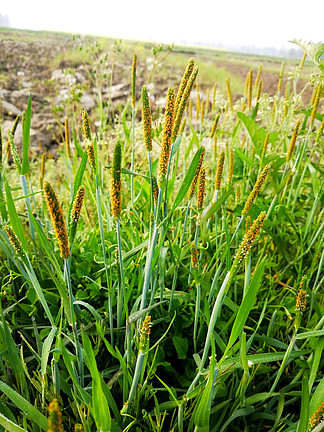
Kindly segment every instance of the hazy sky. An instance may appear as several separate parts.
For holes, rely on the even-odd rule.
[[[128,38],[166,42],[199,42],[207,44],[211,43],[235,46],[246,45],[261,47],[289,47],[288,41],[294,38],[317,42],[324,42],[323,18],[324,14],[324,0],[195,0],[164,0],[160,1],[150,0],[58,0],[51,1],[41,0],[2,0],[0,11],[1,15],[9,15],[11,27],[39,30],[55,30]]]

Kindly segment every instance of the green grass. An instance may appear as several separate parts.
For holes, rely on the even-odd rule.
[[[243,95],[244,83],[231,81],[231,89],[242,92],[231,113],[226,93],[219,94],[213,112],[210,104],[197,122],[185,111],[187,122],[182,136],[172,144],[166,179],[160,181],[157,201],[153,201],[152,176],[156,175],[163,134],[163,117],[153,110],[153,150],[146,154],[141,121],[135,117],[135,154],[133,171],[130,170],[132,153],[132,112],[126,107],[108,128],[101,116],[111,114],[99,107],[90,118],[92,130],[90,137],[83,137],[77,105],[70,118],[71,158],[62,143],[58,159],[46,161],[44,178],[52,183],[61,205],[70,239],[71,256],[62,260],[52,221],[43,199],[40,178],[40,160],[29,161],[29,120],[33,116],[31,100],[26,109],[23,136],[23,152],[16,164],[9,164],[3,151],[0,184],[1,311],[0,328],[0,386],[3,393],[0,406],[0,430],[17,431],[48,430],[48,406],[53,399],[58,399],[64,431],[72,431],[77,424],[85,431],[264,431],[306,431],[311,418],[324,399],[323,356],[324,341],[323,298],[323,155],[323,113],[320,108],[315,119],[311,120],[312,106],[304,106],[301,98],[261,97],[258,104],[246,109],[247,100]],[[203,148],[206,179],[204,207],[197,210],[196,194],[189,201],[188,194]],[[207,88],[211,80],[224,89],[225,70],[211,77],[212,63],[199,59],[198,88]],[[80,184],[87,188],[75,236],[68,221],[73,201]],[[110,180],[121,178],[121,214],[111,211]],[[174,85],[176,92],[186,63],[171,52],[163,62],[162,73],[168,62],[180,65]],[[225,150],[225,162],[220,189],[214,194],[217,160],[221,150]],[[252,200],[250,194],[262,170],[268,164],[270,169]],[[301,125],[291,158],[287,158],[293,131],[299,118]],[[198,269],[191,265],[191,243],[198,245]],[[296,299],[301,284],[307,305],[296,309]],[[208,137],[216,114],[220,117],[215,140]],[[233,177],[228,179],[230,146],[234,151]],[[95,165],[90,166],[86,149],[89,144],[94,147]],[[267,132],[271,135],[267,149],[263,147]],[[248,248],[242,244],[245,234],[250,241]],[[241,211],[249,198],[248,214]],[[262,227],[250,224],[264,218]],[[134,189],[133,205],[131,197],[131,175]],[[17,238],[4,229],[11,226]],[[156,56],[157,64],[164,55],[163,51]],[[192,98],[193,112],[196,108],[196,98]],[[18,255],[19,241],[24,249]],[[299,72],[297,68],[292,75],[297,79]],[[137,104],[141,106],[138,91]]]

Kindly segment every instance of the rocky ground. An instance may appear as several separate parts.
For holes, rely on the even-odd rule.
[[[0,92],[2,112],[2,135],[7,136],[7,130],[12,128],[15,119],[26,108],[29,94],[32,94],[32,116],[31,143],[34,148],[53,150],[62,139],[62,128],[65,116],[80,116],[81,109],[85,108],[90,112],[98,106],[98,100],[102,99],[104,106],[110,105],[110,113],[118,106],[123,107],[130,98],[130,73],[133,51],[119,53],[118,43],[113,44],[110,52],[105,55],[92,45],[90,51],[85,50],[81,52],[79,43],[66,36],[42,33],[2,31],[0,43]],[[169,81],[179,82],[179,71],[174,68],[169,70],[161,77],[159,72],[154,76],[154,96],[156,105],[163,104]],[[225,67],[229,72],[241,78],[243,83],[251,65],[226,61],[217,61],[216,66]],[[272,95],[277,91],[278,72],[263,72],[264,83],[263,90]],[[148,62],[138,66],[137,79],[138,92],[142,85],[150,74],[150,66]],[[17,146],[21,146],[21,125],[19,124],[15,137]],[[300,85],[304,84],[301,79]]]

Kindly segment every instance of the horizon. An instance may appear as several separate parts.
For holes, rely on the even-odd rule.
[[[103,7],[99,0],[93,0],[90,6],[85,0],[65,2],[61,0],[57,0],[50,14],[44,9],[44,2],[33,0],[27,3],[21,0],[14,2],[7,2],[2,8],[0,16],[8,28],[42,31],[54,31],[143,41],[204,46],[256,54],[271,50],[287,54],[290,51],[303,52],[297,46],[289,42],[294,39],[301,39],[305,41],[320,42],[323,38],[321,19],[322,14],[313,12],[324,10],[322,3],[318,0],[309,0],[307,9],[301,0],[281,2],[274,0],[270,8],[267,2],[266,21],[260,2],[256,0],[251,0],[243,4],[238,0],[233,0],[225,4],[216,2],[211,4],[205,0],[200,1],[199,9],[193,1],[184,8],[181,2],[176,3],[169,0],[165,0],[162,8],[160,3],[147,0],[138,0],[136,4],[128,0],[124,2],[122,8],[109,0]],[[118,16],[120,19],[110,19]],[[155,20],[158,12],[159,19]],[[156,13],[156,5],[159,9]]]

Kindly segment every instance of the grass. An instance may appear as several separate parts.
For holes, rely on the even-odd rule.
[[[270,96],[263,94],[257,102],[254,82],[250,82],[253,93],[251,110],[247,108],[248,96],[244,96],[244,83],[237,82],[235,91],[242,90],[231,111],[228,94],[219,92],[214,106],[209,102],[201,111],[194,96],[183,112],[187,122],[182,132],[171,141],[170,118],[173,104],[169,101],[167,122],[153,111],[152,133],[147,113],[143,123],[126,108],[111,127],[104,124],[100,107],[93,116],[84,114],[84,124],[71,112],[69,151],[62,145],[57,160],[47,160],[41,169],[41,160],[29,160],[29,128],[32,121],[32,98],[26,105],[22,154],[18,155],[12,138],[11,150],[15,163],[9,163],[3,148],[0,184],[1,313],[0,328],[0,387],[3,393],[0,406],[0,428],[10,431],[70,430],[99,431],[298,431],[314,430],[323,419],[322,404],[324,398],[323,357],[324,340],[323,301],[323,114],[313,99],[305,105],[300,97]],[[199,180],[199,206],[196,192],[187,195],[203,161],[207,181]],[[199,60],[200,69],[196,82],[202,89],[212,66]],[[220,116],[214,138],[209,138],[216,114]],[[184,68],[183,64],[173,85],[176,93]],[[222,171],[217,161],[223,150],[226,157]],[[162,64],[178,61],[169,54]],[[84,200],[77,194],[83,184],[85,188]],[[136,109],[141,108],[140,91],[136,99]],[[292,76],[297,80],[300,72],[297,66]],[[233,170],[228,166],[233,149]],[[80,220],[74,215],[82,205]],[[318,82],[323,79],[319,64]],[[215,193],[216,171],[219,176]],[[160,153],[166,160],[159,163]]]

